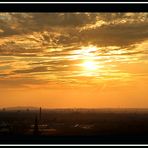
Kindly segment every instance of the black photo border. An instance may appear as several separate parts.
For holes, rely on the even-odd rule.
[[[16,2],[12,2],[12,1],[9,3],[5,1],[6,2],[0,2],[0,12],[44,12],[42,13],[51,12],[93,12],[110,12],[147,12],[148,10],[148,3],[144,2],[134,2],[136,3],[130,2],[109,2],[109,0],[107,1],[110,3],[100,2],[102,3],[96,2],[89,3],[85,2],[83,3],[77,2],[79,3],[73,2],[58,2],[60,3],[52,2]],[[69,144],[67,143],[63,143],[57,144],[63,146],[68,145],[82,146],[88,145],[92,146],[97,145],[104,145],[111,146],[118,145],[118,146],[122,145],[126,146],[139,145],[144,145],[148,144],[148,140],[146,139],[142,139],[144,140],[139,142],[133,139],[131,140],[133,141],[128,141],[128,140],[124,142],[120,141],[112,143],[109,140],[107,144],[106,141],[102,141],[102,143],[97,143],[94,138],[94,141],[96,142],[89,143],[90,142],[85,140],[87,139],[82,138],[80,143],[74,143],[72,138],[71,140],[73,141],[69,141]],[[38,144],[43,144],[40,146],[49,145],[57,145],[56,141],[53,141],[53,143],[39,143],[37,144],[33,143],[27,143],[29,144],[23,143],[18,143],[18,141],[12,141],[15,143],[7,143],[7,141],[4,141],[3,145],[7,145],[7,144],[12,146],[24,144],[24,146],[28,146],[28,144],[32,146],[34,145],[34,146],[38,145]],[[91,137],[92,139],[95,137]],[[61,141],[63,140],[61,139],[60,139]]]
[[[148,2],[142,2],[144,3],[137,2],[133,3],[129,2],[108,2],[110,3],[104,2],[92,2],[94,3],[88,2],[78,2],[80,3],[74,2],[10,2],[12,3],[6,2],[0,2],[0,12],[147,12],[148,10]]]

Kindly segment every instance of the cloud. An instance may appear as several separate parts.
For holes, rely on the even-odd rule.
[[[30,69],[22,70],[15,70],[14,73],[31,73],[44,72],[48,71],[47,67],[46,66],[42,66],[40,67],[35,67]]]
[[[46,80],[52,80],[64,82],[77,82],[76,78],[81,77],[79,76],[87,77],[85,70],[78,65],[84,60],[91,57],[82,52],[88,48],[95,47],[96,50],[88,53],[95,57],[94,61],[101,66],[107,64],[108,68],[107,72],[102,68],[100,68],[98,73],[93,73],[89,74],[103,79],[107,79],[107,75],[109,74],[115,77],[122,75],[128,75],[128,73],[124,74],[120,74],[116,66],[118,62],[123,63],[132,63],[147,62],[148,21],[147,19],[148,15],[147,13],[0,13],[0,67],[1,71],[0,78],[4,79],[7,81],[12,81],[10,85],[16,83],[7,78],[16,77],[31,77],[28,81],[18,79],[17,83],[25,84],[28,83],[37,84],[31,81],[41,80],[43,73]],[[11,66],[7,67],[7,62]],[[78,51],[81,51],[79,55]]]
[[[42,52],[52,46],[67,47],[71,45],[71,44],[75,44],[78,48],[82,45],[94,44],[98,46],[107,46],[111,45],[120,46],[126,46],[137,43],[137,42],[141,42],[148,39],[148,35],[147,28],[148,24],[147,17],[147,13],[9,13],[5,13],[0,15],[0,27],[1,31],[0,33],[1,37],[0,46],[0,51],[1,55],[12,55],[10,54],[21,56],[31,55],[30,52],[33,55],[36,55],[36,53]],[[83,31],[82,28],[86,28]],[[100,22],[104,22],[100,24]]]
[[[109,25],[108,25],[93,29],[89,30],[86,30],[81,32],[81,36],[83,36],[83,38],[84,42],[89,41],[94,44],[102,46],[107,45],[111,45],[122,46],[129,45],[146,40],[148,39],[148,35],[147,28],[148,23],[134,24],[130,24],[126,23],[128,24],[121,24],[113,25],[115,24]]]
[[[19,78],[15,79],[17,78],[13,78],[9,79],[11,78],[3,79],[1,76],[0,79],[0,88],[12,88],[27,87],[29,85],[38,85],[45,84],[48,82],[44,80],[40,80],[32,78],[25,78],[21,77],[23,78]]]

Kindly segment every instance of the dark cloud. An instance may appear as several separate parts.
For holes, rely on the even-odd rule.
[[[107,53],[102,53],[97,56],[123,56],[134,55],[145,54],[145,51],[136,51],[134,52],[133,50],[132,52],[120,53],[116,54],[118,53],[109,53],[105,52]],[[115,49],[115,51],[116,51],[116,50]],[[119,51],[120,51],[120,50],[119,49]]]
[[[0,74],[0,78],[4,78],[10,75],[8,74]]]
[[[37,66],[39,64],[46,65],[46,66],[37,67],[29,69],[21,70],[16,70],[11,73],[16,74],[25,74],[34,73],[38,74],[39,73],[43,73],[45,72],[50,74],[53,73],[58,72],[59,74],[56,75],[60,75],[59,70],[61,72],[68,72],[77,70],[78,71],[82,69],[78,66],[76,65],[75,65],[70,62],[66,62],[62,63],[63,62],[59,63],[61,62],[50,62],[50,64],[46,62],[41,62],[43,63],[36,63]],[[81,62],[76,62],[79,63]]]
[[[84,25],[89,22],[94,22],[96,17],[96,15],[92,15],[90,16],[86,13],[81,14],[79,13],[8,13],[10,14],[1,15],[0,20],[0,28],[5,31],[2,34],[1,32],[1,36],[7,36],[17,34],[21,34],[36,31],[48,30],[48,31],[52,30],[51,27],[75,27]]]
[[[58,66],[69,65],[80,64],[80,60],[79,59],[77,60],[57,60],[47,61],[35,62],[30,64],[33,65],[37,65],[41,64],[46,65],[60,65]]]
[[[40,66],[42,67],[37,67],[29,69],[21,70],[15,70],[14,73],[31,73],[44,72],[48,71],[47,67],[45,66]]]
[[[0,53],[3,55],[13,55],[21,53],[23,54],[24,53],[36,53],[41,52],[41,49],[40,48],[36,49],[38,48],[32,48],[26,49],[26,46],[23,47],[23,45],[20,45],[12,41],[9,41],[4,44],[0,45]]]
[[[68,47],[72,45],[70,44],[75,44],[75,47],[74,47],[68,51],[75,49],[76,50],[82,45],[86,45],[93,44],[99,46],[107,46],[111,45],[120,46],[126,46],[141,42],[148,39],[148,33],[147,28],[148,24],[147,17],[147,13],[7,13],[0,15],[0,34],[2,43],[0,43],[0,51],[1,55],[6,55],[31,56],[36,56],[36,53],[44,52],[44,49],[48,49],[48,47],[59,46]],[[101,20],[104,24],[97,26],[97,22],[99,23]],[[80,30],[86,27],[87,25],[89,29]],[[88,26],[95,25],[93,28]],[[63,49],[67,51],[68,49]]]
[[[148,33],[147,29],[148,23],[136,24],[128,24],[128,23],[126,24],[108,25],[93,29],[90,30],[86,30],[81,33],[82,38],[83,42],[85,42],[89,41],[94,44],[102,46],[114,45],[121,46],[129,45],[146,40],[147,38],[148,40]]]
[[[72,27],[75,27],[84,25],[89,22],[90,24],[90,22],[94,22],[96,18],[96,14],[92,15],[91,14],[89,15],[86,13],[39,13],[37,14],[31,14],[32,18],[32,19],[36,25],[40,27],[51,26],[58,27],[56,26],[61,27],[70,27],[68,26]]]
[[[21,86],[26,87],[27,87],[28,83],[30,85],[38,85],[47,83],[47,81],[43,80],[42,80],[31,78],[27,77],[29,78],[25,78],[21,77],[23,78],[14,78],[8,79],[10,78],[6,79],[0,79],[0,89],[1,87],[4,88],[8,88],[23,87]]]

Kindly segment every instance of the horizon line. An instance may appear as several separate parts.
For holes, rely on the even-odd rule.
[[[27,106],[29,107],[25,106],[12,106],[8,107],[0,107],[0,110],[7,109],[12,109],[10,108],[15,109],[16,108],[17,110],[17,108],[21,109],[21,107],[23,111],[23,108],[28,109],[32,109],[30,108],[35,109],[41,109],[39,108],[46,109],[52,109],[50,110],[54,109],[52,110],[56,109],[54,110],[59,109],[74,109],[72,110],[79,109],[87,109],[91,110],[102,109],[148,109],[148,107],[93,107],[95,108],[91,107],[48,107],[36,106],[38,107],[32,106]]]

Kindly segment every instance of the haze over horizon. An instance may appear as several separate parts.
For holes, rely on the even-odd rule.
[[[147,93],[148,84],[148,13],[0,13],[0,108],[18,106],[31,106],[49,108],[148,108],[148,91]]]

